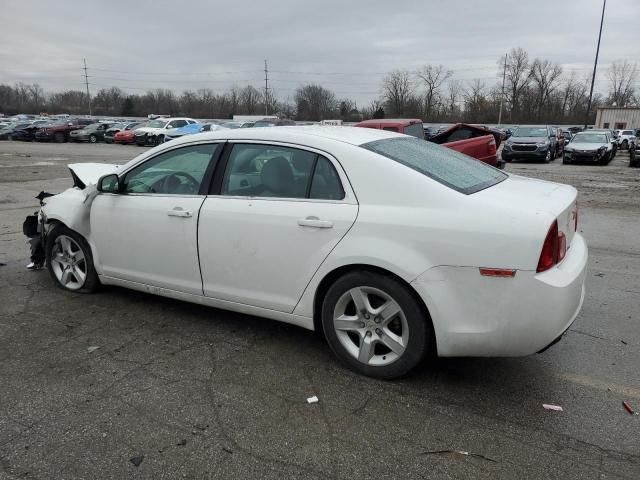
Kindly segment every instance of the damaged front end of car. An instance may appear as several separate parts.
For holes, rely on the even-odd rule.
[[[85,236],[89,234],[89,222],[90,204],[97,194],[96,184],[101,176],[118,171],[119,165],[85,163],[68,165],[73,181],[73,186],[58,194],[41,191],[39,195],[35,197],[40,203],[40,209],[33,214],[27,216],[23,224],[23,231],[30,246],[30,262],[26,267],[31,270],[42,269],[45,264],[45,250],[47,234],[56,224],[61,223]]]

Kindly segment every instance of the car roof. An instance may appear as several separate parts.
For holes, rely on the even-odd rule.
[[[188,136],[178,140],[174,143],[188,143],[205,140],[234,140],[273,141],[295,143],[311,146],[322,138],[358,146],[370,142],[387,138],[392,138],[400,136],[399,134],[382,130],[366,128],[341,126],[315,126],[285,126],[273,128],[226,129],[200,133]]]

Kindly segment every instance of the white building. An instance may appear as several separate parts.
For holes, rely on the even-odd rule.
[[[597,109],[595,128],[612,129],[623,129],[640,128],[640,107],[603,107]]]

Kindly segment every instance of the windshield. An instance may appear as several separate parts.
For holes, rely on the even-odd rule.
[[[360,145],[365,149],[379,154],[417,171],[438,182],[461,193],[470,194],[482,190],[498,183],[507,178],[506,174],[477,160],[455,151],[420,139],[405,137],[379,140]]]
[[[546,137],[548,134],[547,128],[541,127],[519,127],[514,130],[512,135],[515,137]]]
[[[155,120],[148,123],[150,124],[146,125],[151,128],[163,128],[168,122],[164,120]]]
[[[580,143],[595,143],[602,144],[607,143],[606,135],[603,134],[587,133],[575,135],[571,142]]]

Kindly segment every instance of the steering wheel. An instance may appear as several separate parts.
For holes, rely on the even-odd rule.
[[[188,192],[175,192],[176,193],[197,193],[201,183],[192,176],[186,172],[180,171],[172,173],[163,179],[162,184],[162,192],[167,193],[173,193],[178,187],[182,186],[182,182],[180,179],[181,177],[187,180],[188,187],[191,187]]]

